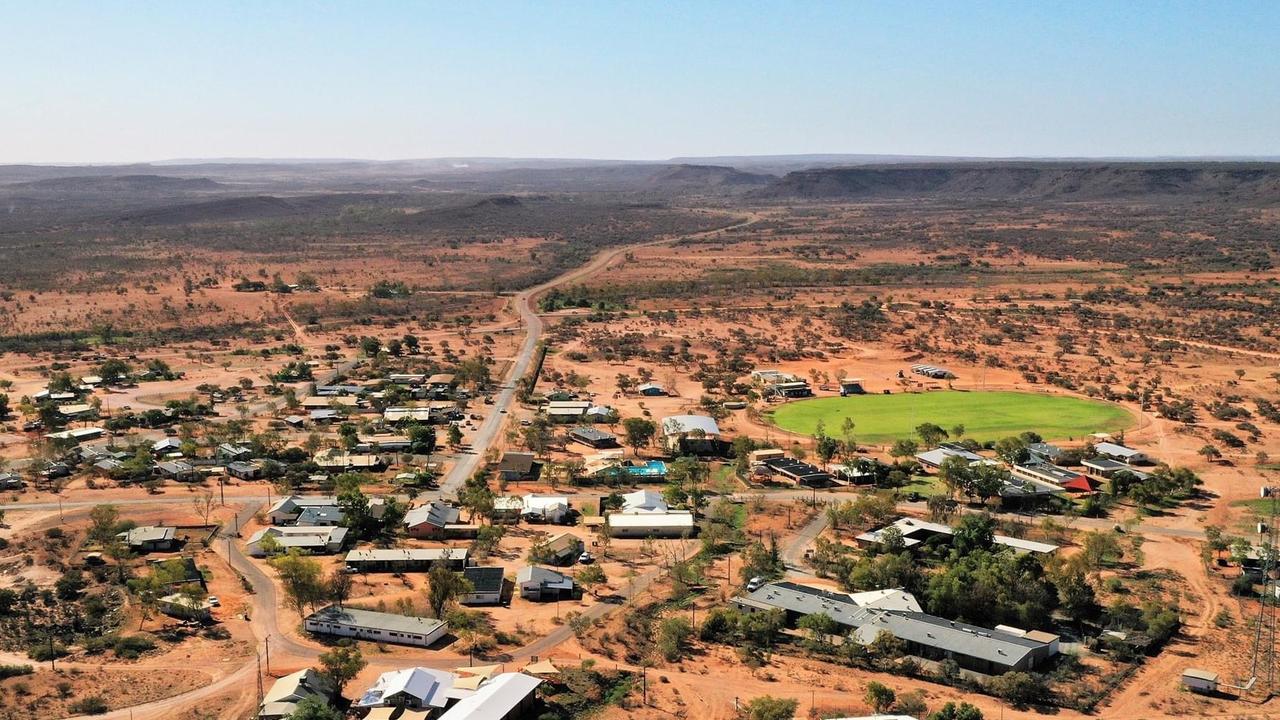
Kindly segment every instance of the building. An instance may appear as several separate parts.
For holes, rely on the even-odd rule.
[[[256,463],[245,461],[234,461],[226,464],[226,471],[229,476],[242,480],[253,480],[262,477],[262,467]]]
[[[799,381],[800,377],[794,374],[774,369],[753,370],[750,376],[752,381],[764,385],[771,385]]]
[[[346,556],[345,563],[348,568],[358,572],[367,573],[392,572],[428,572],[435,563],[446,563],[451,570],[462,571],[467,566],[469,551],[465,548],[449,548],[377,548],[350,550]]]
[[[540,474],[542,465],[536,461],[535,456],[531,453],[506,452],[502,457],[498,465],[498,473],[503,480],[508,481],[535,480]]]
[[[588,401],[564,400],[554,400],[545,404],[543,408],[544,413],[554,422],[569,422],[582,419],[592,404]]]
[[[150,526],[140,526],[116,535],[132,550],[138,552],[171,551],[177,549],[178,543],[175,527]]]
[[[0,490],[20,490],[24,488],[26,483],[20,474],[12,472],[0,472]]]
[[[408,452],[412,446],[412,441],[408,436],[391,433],[382,433],[371,435],[357,435],[357,443],[352,450],[361,453],[394,452]]]
[[[606,518],[607,531],[612,538],[674,538],[691,537],[696,535],[696,527],[691,511],[673,511],[669,510],[665,512],[620,512],[610,513]]]
[[[715,420],[711,417],[698,415],[680,415],[663,418],[661,422],[661,431],[664,448],[669,452],[679,454],[718,455],[722,453],[721,442],[721,432]]]
[[[775,457],[763,460],[760,464],[774,474],[782,477],[798,486],[815,488],[822,487],[828,487],[834,484],[835,479],[833,475],[809,463],[785,457]]]
[[[452,692],[455,676],[452,672],[422,667],[412,667],[383,673],[352,705],[359,708],[373,708],[377,707],[440,710],[461,696]]]
[[[667,396],[668,392],[660,384],[649,382],[639,385],[636,389],[640,395],[650,397]]]
[[[845,378],[840,380],[840,393],[843,398],[851,395],[861,395],[866,393],[862,379],[858,378]]]
[[[173,461],[163,461],[156,464],[156,471],[161,477],[172,480],[182,482],[192,481],[200,477],[194,466],[186,462],[178,460]]]
[[[337,507],[338,501],[336,496],[327,495],[321,496],[312,496],[290,495],[282,498],[274,503],[268,511],[267,518],[272,525],[286,525],[294,523],[304,510],[311,507]]]
[[[152,454],[159,456],[173,454],[181,455],[181,446],[182,442],[177,438],[167,437],[153,443],[151,450]]]
[[[183,593],[173,593],[162,597],[158,600],[157,609],[162,613],[168,616],[180,619],[202,622],[210,622],[212,618],[212,604],[206,599],[197,599]]]
[[[403,523],[410,538],[435,539],[474,537],[478,530],[476,525],[459,523],[461,509],[437,501],[433,501],[412,509],[406,513]]]
[[[546,540],[545,544],[548,555],[546,562],[559,566],[572,565],[584,550],[584,543],[580,538],[570,533],[562,533]]]
[[[518,522],[524,511],[524,503],[523,498],[514,496],[500,496],[493,499],[493,508],[490,514],[491,521],[495,523],[509,523]]]
[[[374,454],[347,454],[332,450],[317,454],[313,460],[323,469],[340,471],[355,470],[365,470],[375,472],[379,472],[387,468],[387,463],[381,456]]]
[[[874,643],[881,633],[888,633],[905,643],[909,654],[932,660],[952,659],[963,668],[990,675],[1016,670],[1032,670],[1059,653],[1059,638],[1049,633],[1008,628],[990,629],[944,619],[921,612],[914,596],[900,590],[847,594],[785,582],[764,585],[746,597],[734,599],[735,604],[744,612],[778,609],[784,611],[791,625],[805,615],[823,613],[840,625],[853,629],[852,637],[865,646]]]
[[[619,444],[615,435],[595,428],[579,426],[570,430],[568,434],[569,439],[596,449],[616,448]]]
[[[311,506],[303,509],[293,524],[299,527],[335,527],[342,524],[344,514],[341,508],[337,506]]]
[[[1033,462],[1056,463],[1058,459],[1063,453],[1062,449],[1054,445],[1043,442],[1038,442],[1027,445],[1027,450]]]
[[[933,379],[953,379],[957,376],[946,368],[925,364],[913,364],[910,369],[913,373]]]
[[[807,381],[795,380],[795,381],[774,383],[766,387],[764,393],[765,397],[773,397],[785,399],[791,399],[811,397],[814,395]]]
[[[568,496],[562,495],[540,494],[532,493],[522,497],[523,506],[522,515],[526,521],[537,523],[563,524],[573,516]]]
[[[502,673],[483,683],[475,693],[462,699],[442,715],[438,720],[513,720],[524,716],[531,711],[536,700],[535,691],[542,681],[535,677],[521,673]]]
[[[550,569],[534,566],[528,566],[519,571],[517,575],[516,583],[519,588],[521,597],[525,599],[540,601],[564,599],[573,599],[576,589],[574,582],[572,578]]]
[[[1144,481],[1150,478],[1150,474],[1125,463],[1107,458],[1090,458],[1082,461],[1082,465],[1092,474],[1104,478],[1110,478],[1121,472],[1132,474],[1139,481]]]
[[[87,427],[85,428],[75,428],[46,434],[45,437],[50,440],[77,443],[100,438],[105,434],[104,429],[96,427]]]
[[[622,513],[664,513],[668,511],[668,505],[661,493],[650,490],[638,490],[633,492],[627,493],[622,496],[623,502]]]
[[[431,409],[426,407],[395,407],[391,408],[386,408],[383,412],[384,421],[391,424],[396,424],[402,422],[410,421],[422,423],[430,423],[433,419],[433,414]]]
[[[869,547],[879,544],[886,530],[894,527],[902,536],[904,547],[909,549],[914,548],[935,538],[942,538],[944,543],[949,544],[954,531],[950,526],[909,517],[904,517],[889,525],[859,535],[854,539],[860,547]],[[994,535],[994,544],[1010,548],[1017,552],[1025,552],[1035,554],[1051,554],[1058,550],[1059,546],[999,535]]]
[[[312,633],[332,635],[386,643],[428,647],[444,636],[448,626],[440,620],[373,611],[349,607],[343,608],[333,605],[308,615],[304,621],[304,629]]]
[[[464,578],[470,583],[472,590],[458,599],[461,605],[496,605],[501,603],[503,599],[505,583],[505,570],[501,567],[487,567],[471,566],[463,569],[462,573]]]
[[[1142,464],[1149,461],[1148,455],[1140,451],[1110,442],[1100,442],[1092,447],[1099,456],[1128,464]]]
[[[277,679],[265,694],[258,715],[259,720],[283,720],[293,714],[300,702],[309,697],[315,697],[327,702],[333,694],[334,689],[327,679],[311,668],[307,668]]]
[[[1020,479],[1044,482],[1063,487],[1080,480],[1087,480],[1086,476],[1080,473],[1045,462],[1031,462],[1012,465],[1010,469],[1013,476]]]
[[[214,458],[222,462],[244,461],[252,458],[252,450],[246,447],[229,443],[223,443],[218,445],[215,449]]]
[[[345,543],[348,529],[344,527],[321,527],[271,526],[255,532],[246,543],[246,552],[253,557],[264,557],[277,551],[282,552],[294,548],[317,554],[333,554],[339,552]]]
[[[915,457],[922,465],[937,470],[948,458],[959,457],[971,462],[980,462],[986,459],[979,455],[968,450],[962,446],[951,443],[942,443],[935,449],[919,453]]]
[[[1191,691],[1202,694],[1213,694],[1217,692],[1219,679],[1217,674],[1210,671],[1191,668],[1187,668],[1181,675],[1181,685]]]

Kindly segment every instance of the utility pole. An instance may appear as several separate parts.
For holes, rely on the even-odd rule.
[[[269,674],[271,673],[270,666],[270,635],[267,635],[264,640],[265,646],[266,672]]]
[[[226,504],[225,499],[225,476],[219,476],[220,504],[225,507]]]

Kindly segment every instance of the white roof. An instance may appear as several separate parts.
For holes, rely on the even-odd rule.
[[[1143,455],[1141,451],[1124,446],[1109,442],[1099,442],[1094,447],[1095,451],[1101,454],[1117,457],[1131,457]]]
[[[402,693],[418,699],[423,706],[442,708],[447,704],[447,692],[452,686],[455,678],[454,674],[446,671],[422,667],[412,667],[383,673],[355,704],[364,707],[381,705],[385,698]]]
[[[523,504],[525,512],[543,512],[548,509],[558,506],[563,506],[568,507],[569,503],[569,496],[561,495],[539,494],[528,494],[523,497]]]
[[[900,610],[915,612],[922,612],[922,609],[913,595],[901,589],[884,589],[848,594],[852,601],[860,607]]]
[[[623,495],[623,512],[666,512],[669,508],[661,493],[651,490],[639,490]]]
[[[615,528],[661,528],[692,529],[694,524],[692,514],[687,511],[669,511],[665,512],[616,513],[608,514],[607,521],[609,526]]]
[[[664,435],[671,436],[690,433],[697,430],[701,430],[708,436],[720,436],[720,430],[715,420],[709,416],[693,415],[680,415],[667,417],[662,420],[662,430]]]
[[[461,700],[440,717],[439,720],[486,720],[505,717],[524,700],[531,695],[542,681],[538,678],[520,673],[501,673],[485,683],[472,695]]]

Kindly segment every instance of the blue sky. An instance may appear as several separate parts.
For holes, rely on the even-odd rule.
[[[352,157],[386,159],[476,155],[655,159],[683,155],[837,152],[1004,156],[1280,155],[1280,3],[1274,2],[690,2],[686,3],[542,2],[76,2],[0,0],[0,162],[114,162],[189,157]]]

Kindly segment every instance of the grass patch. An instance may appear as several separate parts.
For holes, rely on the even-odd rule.
[[[1029,430],[1037,432],[1047,439],[1073,439],[1095,432],[1116,432],[1134,424],[1134,417],[1120,405],[1068,396],[1006,391],[978,392],[940,391],[936,392],[818,398],[788,403],[777,408],[771,415],[773,422],[783,429],[807,435],[815,434],[819,420],[824,421],[827,434],[839,437],[844,418],[851,417],[855,424],[855,437],[859,442],[886,443],[915,435],[914,427],[929,421],[949,430],[958,425],[965,425],[965,437],[980,441],[995,440]]]

